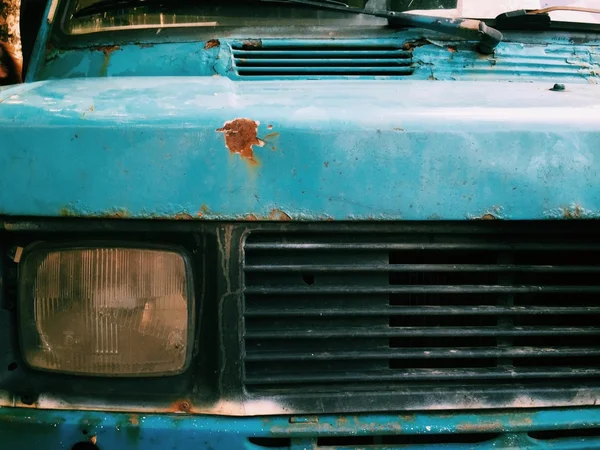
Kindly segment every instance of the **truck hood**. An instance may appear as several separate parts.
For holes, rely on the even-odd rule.
[[[546,83],[446,82],[404,80],[308,81],[233,81],[220,77],[133,77],[129,78],[79,79],[36,82],[0,91],[0,214],[4,215],[256,220],[406,220],[491,218],[520,219],[595,217],[600,213],[600,189],[596,188],[600,164],[600,91],[596,85],[569,85],[561,92]]]

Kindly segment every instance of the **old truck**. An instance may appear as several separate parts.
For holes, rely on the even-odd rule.
[[[84,450],[163,449],[414,449],[600,448],[600,194],[600,17],[592,2],[522,0],[262,1],[53,0],[37,9],[28,0],[25,23],[38,37],[24,34],[24,82],[0,89],[0,448]]]

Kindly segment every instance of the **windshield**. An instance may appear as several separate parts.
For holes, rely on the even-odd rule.
[[[73,17],[74,13],[107,0],[70,0],[64,31],[70,34],[84,34],[105,31],[148,28],[209,27],[281,27],[290,26],[313,27],[370,27],[387,25],[386,19],[363,15],[354,15],[273,1],[245,0],[170,0],[158,1],[146,0],[123,2],[118,8],[112,7],[98,13]],[[389,10],[449,17],[482,18],[493,18],[504,12],[520,9],[536,9],[560,5],[598,7],[600,0],[381,0],[371,0],[371,4],[384,5]],[[600,23],[600,15],[568,11],[551,12],[552,20],[590,23]],[[347,0],[334,3],[360,8],[366,7],[369,0]]]

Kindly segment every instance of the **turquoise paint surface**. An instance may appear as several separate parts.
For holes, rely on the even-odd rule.
[[[600,437],[568,437],[546,440],[532,438],[526,433],[534,431],[571,430],[600,426],[600,410],[596,408],[576,408],[564,410],[537,410],[504,412],[446,413],[421,413],[400,415],[358,415],[349,417],[327,416],[296,418],[290,421],[290,417],[252,417],[246,418],[178,415],[132,414],[77,411],[57,411],[10,408],[1,408],[0,413],[0,438],[5,448],[35,448],[70,449],[75,443],[94,440],[99,448],[116,449],[175,449],[192,448],[205,449],[256,450],[264,447],[253,444],[250,439],[279,438],[279,445],[270,448],[292,448],[317,449],[317,438],[335,437],[440,435],[442,442],[445,436],[466,433],[486,433],[487,439],[475,444],[433,444],[416,447],[422,449],[538,449],[590,449],[600,447]],[[399,448],[392,445],[375,448]]]
[[[59,215],[100,216],[123,210],[131,217],[170,217],[181,213],[196,217],[204,204],[203,219],[239,219],[251,214],[263,218],[276,208],[294,219],[373,220],[468,219],[488,214],[507,219],[541,219],[567,216],[596,217],[600,211],[600,192],[596,186],[600,165],[600,88],[594,84],[570,84],[565,92],[551,92],[552,83],[525,83],[457,81],[439,82],[405,80],[235,81],[221,77],[118,77],[43,81],[3,91],[0,106],[0,167],[10,167],[0,179],[0,211],[7,215],[55,216]],[[221,126],[239,117],[258,122],[257,135],[266,145],[253,147],[258,166],[227,149]]]

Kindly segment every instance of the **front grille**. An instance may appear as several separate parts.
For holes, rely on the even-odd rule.
[[[338,40],[310,40],[303,42],[280,44],[264,40],[260,44],[249,42],[232,45],[233,67],[240,77],[344,77],[352,76],[375,77],[402,77],[411,75],[414,71],[412,53],[402,47],[402,43],[396,42],[384,44],[378,41],[368,41],[361,42]]]
[[[600,375],[600,234],[592,226],[572,227],[568,233],[559,226],[500,224],[476,226],[414,227],[410,231],[381,233],[351,232],[258,232],[249,234],[244,245],[244,328],[244,384],[250,392],[271,389],[305,389],[312,392],[345,389],[388,389],[420,385],[451,386],[532,385],[551,382],[558,388],[574,383],[595,383]]]

